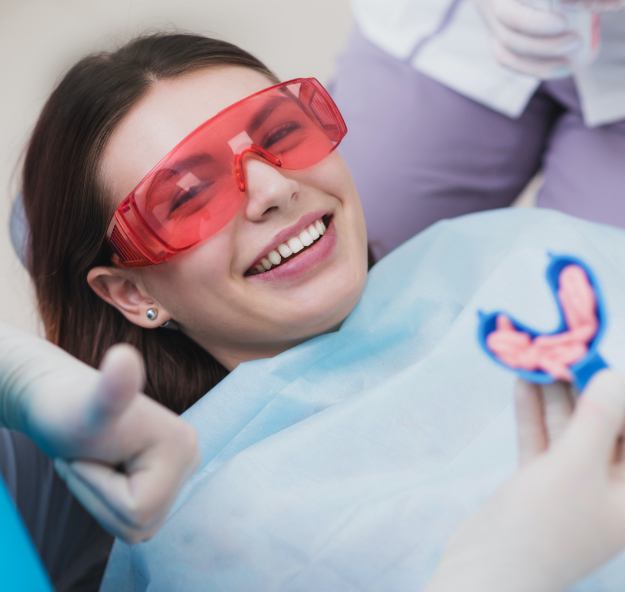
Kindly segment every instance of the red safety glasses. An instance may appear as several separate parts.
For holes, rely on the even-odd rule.
[[[244,159],[248,154],[263,159],[274,166],[292,170],[304,169],[318,163],[336,148],[348,130],[339,110],[323,86],[315,78],[300,78],[275,85],[251,95],[226,108],[194,130],[166,155],[119,205],[109,225],[107,236],[114,252],[114,262],[124,268],[157,264],[193,247],[218,232],[239,210],[245,199],[246,185]]]

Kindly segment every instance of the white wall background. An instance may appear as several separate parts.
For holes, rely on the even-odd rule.
[[[282,78],[313,74],[325,82],[331,75],[335,58],[343,45],[351,24],[349,0],[0,0],[0,320],[33,331],[39,330],[29,281],[11,247],[7,225],[10,203],[19,183],[18,161],[40,110],[54,85],[66,69],[85,54],[95,50],[112,49],[137,34],[164,29],[190,31],[228,40],[255,54]]]

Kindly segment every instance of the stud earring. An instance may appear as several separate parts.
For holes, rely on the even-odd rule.
[[[157,319],[158,315],[158,309],[154,308],[150,307],[152,308],[148,308],[146,312],[146,316],[148,320],[153,321]]]

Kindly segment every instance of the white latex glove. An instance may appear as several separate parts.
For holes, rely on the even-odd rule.
[[[458,590],[488,592],[505,590],[509,592],[563,590],[599,566],[625,547],[625,464],[623,460],[621,436],[625,420],[625,380],[612,371],[603,371],[594,378],[579,401],[571,420],[565,425],[574,400],[566,387],[559,385],[542,394],[538,387],[521,383],[517,395],[519,433],[522,467],[512,479],[475,515],[454,535],[428,591],[435,592]]]
[[[198,461],[195,431],[176,415],[139,392],[143,384],[143,365],[138,353],[127,345],[116,346],[108,352],[99,371],[87,366],[48,342],[0,324],[0,425],[22,431],[35,440],[44,451],[54,457],[57,470],[70,489],[86,508],[109,532],[129,542],[138,542],[153,535],[164,519],[179,489]]]
[[[570,75],[576,53],[582,46],[580,38],[562,15],[552,11],[529,6],[520,0],[473,0],[483,16],[493,35],[495,56],[501,64],[515,71],[542,79],[556,78]]]

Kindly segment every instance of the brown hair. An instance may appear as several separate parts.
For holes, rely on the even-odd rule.
[[[94,54],[80,61],[67,73],[45,104],[28,145],[23,172],[23,200],[30,229],[29,268],[34,283],[38,305],[48,339],[89,365],[98,366],[106,349],[122,340],[133,345],[143,354],[147,375],[146,393],[177,412],[182,412],[223,378],[227,372],[211,355],[181,332],[163,329],[145,330],[129,322],[115,309],[100,299],[87,284],[86,277],[91,267],[110,264],[111,253],[104,236],[112,213],[98,179],[99,161],[106,142],[115,126],[156,80],[175,76],[202,68],[219,65],[235,65],[253,69],[278,82],[264,64],[242,49],[223,41],[186,34],[157,34],[136,39],[114,52]]]

